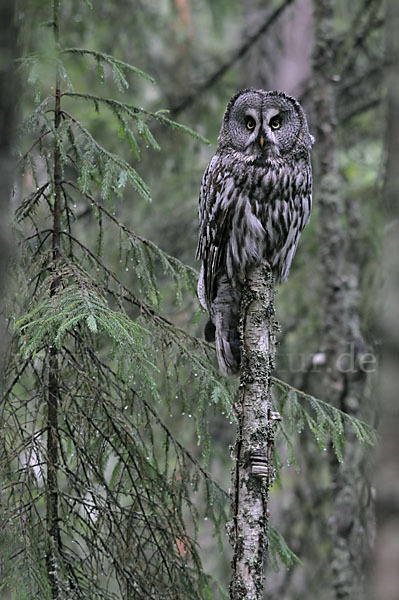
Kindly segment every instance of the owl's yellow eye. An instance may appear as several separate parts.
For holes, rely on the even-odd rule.
[[[278,115],[277,115],[273,117],[272,118],[269,123],[270,127],[274,130],[278,130],[280,128],[282,121],[281,117]]]
[[[254,119],[250,116],[247,116],[245,120],[245,123],[248,130],[253,130],[255,127],[256,123]]]

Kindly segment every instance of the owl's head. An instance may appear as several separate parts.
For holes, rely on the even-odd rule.
[[[257,160],[295,155],[308,154],[313,140],[309,133],[306,117],[300,104],[293,98],[279,91],[268,91],[253,89],[244,89],[233,96],[228,103],[223,119],[222,125],[218,140],[218,152],[224,149],[236,151]]]

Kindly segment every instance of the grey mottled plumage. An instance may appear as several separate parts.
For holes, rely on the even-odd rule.
[[[276,282],[284,281],[287,277],[300,235],[310,218],[312,177],[310,162],[310,150],[312,141],[303,109],[296,100],[280,92],[246,89],[233,96],[227,105],[218,139],[217,152],[210,162],[203,176],[200,194],[199,215],[200,222],[197,258],[203,260],[198,286],[198,293],[201,305],[209,311],[210,319],[205,329],[205,336],[208,341],[215,341],[220,369],[227,374],[238,373],[240,362],[240,345],[238,329],[240,308],[241,290],[248,269],[266,259],[272,269]]]

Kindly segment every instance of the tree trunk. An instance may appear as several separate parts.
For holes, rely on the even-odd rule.
[[[399,583],[399,572],[397,566],[397,561],[399,554],[399,523],[397,466],[399,409],[398,397],[399,379],[398,373],[399,355],[399,269],[398,265],[399,247],[399,180],[397,171],[399,162],[399,75],[397,66],[399,59],[399,5],[397,0],[388,0],[386,7],[386,58],[388,66],[386,73],[387,92],[385,144],[386,159],[383,201],[385,212],[385,233],[381,279],[382,285],[378,315],[379,336],[382,340],[381,363],[378,383],[376,393],[381,408],[380,441],[373,480],[376,491],[376,512],[377,528],[376,545],[371,565],[372,577],[368,600],[394,600],[398,597]]]
[[[312,27],[312,0],[295,0],[284,11],[279,18],[278,26],[272,28],[253,45],[244,60],[244,67],[241,71],[242,86],[248,87],[252,86],[257,88],[281,90],[299,99],[309,87],[311,75]],[[243,12],[248,31],[253,31],[264,16],[265,8],[256,0],[246,0],[243,4]]]
[[[233,518],[229,525],[230,540],[234,550],[232,562],[233,573],[230,586],[230,600],[259,600],[263,599],[264,565],[268,543],[267,534],[268,520],[267,505],[269,488],[273,480],[273,471],[271,460],[274,435],[273,419],[276,415],[270,411],[271,372],[274,366],[275,348],[275,334],[273,277],[264,264],[250,271],[243,291],[241,310],[241,338],[242,358],[239,399],[235,406],[235,410],[238,420],[238,432],[233,454],[235,465],[233,471],[232,508]]]
[[[361,332],[357,305],[359,290],[359,281],[356,232],[357,228],[356,205],[352,202],[345,207],[341,197],[337,153],[334,82],[334,0],[315,0],[314,5],[314,90],[316,137],[316,204],[319,210],[319,244],[324,296],[323,313],[322,351],[326,360],[322,384],[326,401],[359,418],[367,372],[364,367],[365,345]],[[363,474],[364,453],[352,430],[346,429],[345,434],[344,464],[339,464],[332,453],[331,461],[334,495],[334,505],[330,521],[331,527],[333,587],[335,598],[357,600],[364,598],[363,584],[365,551],[367,546],[365,522],[362,516],[366,509],[364,502],[366,485]],[[345,210],[348,226],[347,234],[344,233],[342,219]]]
[[[58,419],[59,381],[59,360],[57,347],[51,346],[49,350],[49,363],[47,405],[47,512],[46,516],[47,524],[48,545],[46,560],[47,572],[52,598],[56,600],[59,596],[57,566],[57,559],[60,541],[58,506],[59,502],[58,475]],[[54,152],[54,163],[53,167],[54,185],[53,226],[52,241],[53,255],[52,259],[54,275],[51,285],[50,292],[51,297],[57,294],[60,283],[57,273],[57,265],[59,258],[61,223],[61,211],[62,193],[61,180],[62,176],[61,167],[61,152],[56,142]],[[54,124],[55,130],[59,129],[61,117],[61,99],[60,78],[57,66],[54,117]],[[54,0],[54,35],[56,44],[58,47],[59,35],[59,20],[60,0]]]
[[[2,57],[0,64],[0,179],[1,183],[0,198],[0,313],[1,317],[0,324],[0,390],[3,386],[4,360],[8,339],[4,314],[5,306],[5,298],[8,287],[7,263],[14,249],[11,234],[10,199],[15,171],[15,158],[13,154],[19,108],[20,90],[20,81],[16,74],[16,60],[19,49],[19,39],[16,15],[17,11],[15,3],[3,1],[0,5],[0,18],[2,25],[0,33],[0,44]]]

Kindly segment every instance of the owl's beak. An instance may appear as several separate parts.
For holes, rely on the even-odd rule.
[[[264,140],[265,141],[263,136],[261,135],[259,139],[259,143],[261,148],[263,148],[264,144]]]

